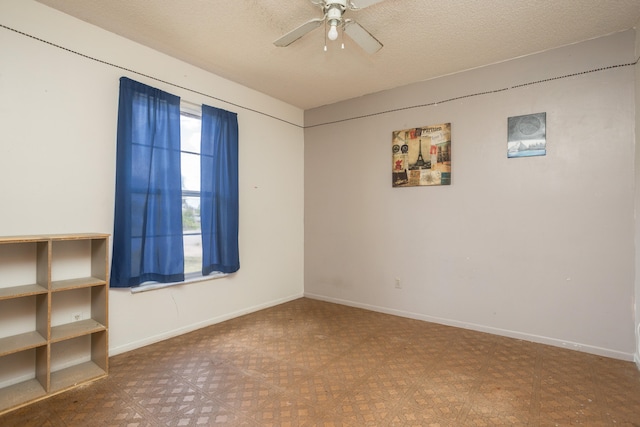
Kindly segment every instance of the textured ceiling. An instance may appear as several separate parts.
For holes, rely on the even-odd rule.
[[[304,109],[308,109],[367,94],[522,56],[632,28],[640,18],[640,0],[386,0],[359,11],[347,11],[344,17],[356,20],[385,46],[370,56],[345,35],[345,50],[340,50],[338,41],[328,43],[328,52],[324,51],[325,38],[322,26],[288,47],[274,47],[273,41],[308,20],[322,16],[320,9],[307,0],[39,0],[39,2],[191,64]]]

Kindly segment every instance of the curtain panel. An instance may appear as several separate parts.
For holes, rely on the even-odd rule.
[[[202,274],[206,275],[212,272],[233,273],[240,269],[238,240],[239,218],[238,185],[238,127],[237,114],[205,105],[202,105],[201,153],[201,222],[203,249],[203,263]]]
[[[115,217],[113,239],[113,250],[110,283],[112,287],[133,287],[149,280],[164,283],[184,281],[184,257],[182,229],[181,169],[180,158],[180,98],[176,96],[123,77],[120,81],[117,138]]]

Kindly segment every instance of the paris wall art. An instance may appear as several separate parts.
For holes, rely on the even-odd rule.
[[[440,124],[395,131],[392,134],[392,187],[451,185],[451,123]]]

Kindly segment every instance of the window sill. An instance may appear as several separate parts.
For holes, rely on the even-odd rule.
[[[212,273],[206,276],[197,275],[197,274],[186,275],[185,280],[180,282],[165,283],[151,282],[146,282],[136,287],[129,288],[132,294],[145,292],[170,287],[212,280],[228,276],[228,274],[224,273]]]

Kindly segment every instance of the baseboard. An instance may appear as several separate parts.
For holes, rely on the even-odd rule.
[[[579,351],[592,354],[621,360],[630,361],[634,361],[634,354],[588,345],[546,337],[470,323],[420,314],[378,306],[367,304],[305,292],[304,297],[368,310],[388,314],[450,326],[482,332],[558,347]],[[635,360],[640,370],[640,362],[636,356]]]
[[[164,332],[160,334],[120,346],[109,349],[109,355],[113,356],[133,350],[184,334],[238,317],[295,300],[305,296],[301,293],[292,295],[287,297],[274,300],[225,314],[196,323],[172,330]]]
[[[634,355],[634,360],[639,371],[640,369],[640,324],[639,322],[636,326],[636,352]]]

